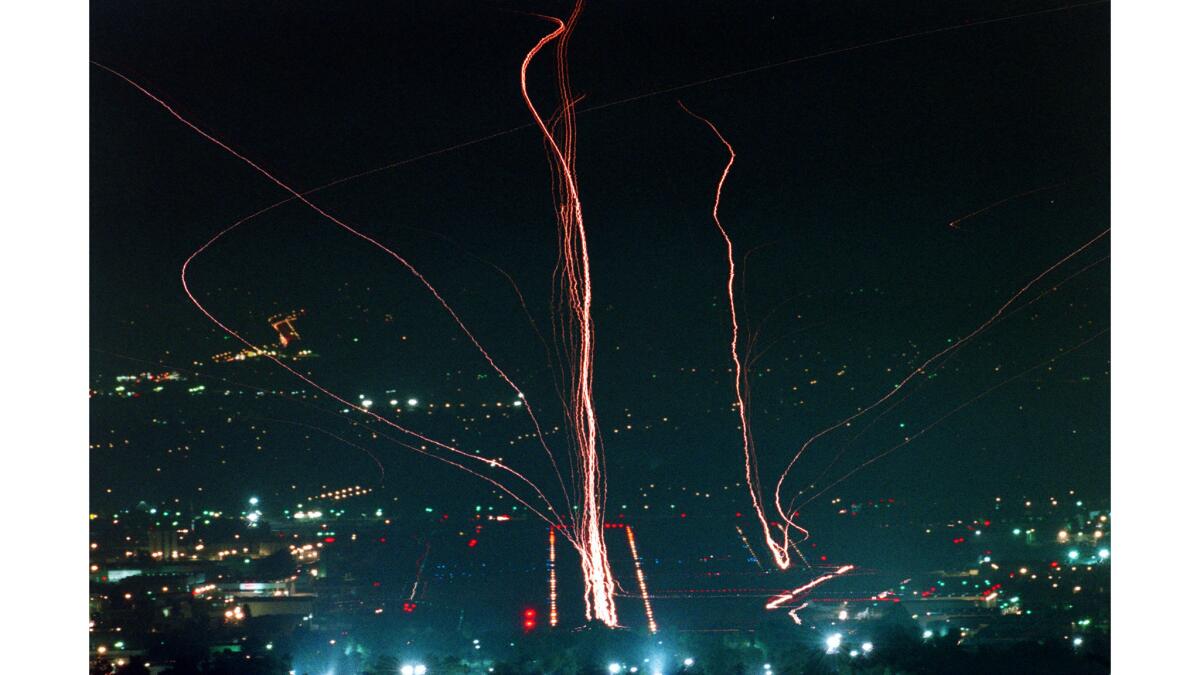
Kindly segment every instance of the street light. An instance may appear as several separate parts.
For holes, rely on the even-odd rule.
[[[841,633],[836,633],[825,638],[826,653],[832,654],[837,652],[841,646],[842,638]]]

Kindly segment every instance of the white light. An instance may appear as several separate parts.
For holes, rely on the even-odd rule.
[[[515,407],[521,407],[523,404],[521,400],[515,400],[512,405]]]
[[[1072,550],[1068,552],[1068,558],[1071,560],[1076,560],[1079,556],[1079,552],[1075,550]]]
[[[406,403],[410,406],[415,406],[418,404],[418,400],[415,398],[409,398]]]
[[[1083,637],[1076,637],[1072,640],[1073,645],[1077,647],[1082,645],[1083,641]]]
[[[933,637],[933,631],[929,630],[925,630],[922,635],[923,639],[928,639]]]
[[[828,653],[834,653],[838,651],[841,645],[842,637],[840,633],[838,633],[830,636],[825,639],[826,651]]]
[[[248,513],[246,517],[249,522],[253,523],[257,522],[259,518],[259,514],[257,512]]]
[[[608,672],[615,674],[621,672],[621,666],[616,663],[610,663],[608,666]]]
[[[415,675],[415,668],[411,665],[403,665],[400,670],[401,675]]]
[[[839,611],[837,616],[839,620],[844,621],[848,618],[848,611],[844,609]]]
[[[414,675],[426,675],[427,669],[424,664],[417,664],[414,669]]]
[[[763,665],[763,669],[768,671],[771,670],[771,665],[768,663]]]
[[[1110,556],[1110,551],[1107,549],[1099,549],[1098,556],[1102,559],[1108,559]]]
[[[362,406],[365,408],[369,408],[373,405],[373,401],[369,399],[366,399],[362,401]]]
[[[855,658],[859,655],[859,651],[857,650],[852,650],[848,653],[851,658]]]
[[[692,666],[695,662],[693,658],[689,657],[684,659],[684,665],[688,667]]]
[[[389,401],[389,405],[393,407],[397,406],[399,402],[397,399],[392,399]]]
[[[862,643],[862,649],[863,653],[870,653],[873,649],[873,643],[869,642]]]
[[[257,505],[259,503],[259,499],[256,497],[251,497],[249,500],[249,504],[253,505]]]

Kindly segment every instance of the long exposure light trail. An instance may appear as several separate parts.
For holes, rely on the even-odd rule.
[[[739,417],[745,468],[745,476],[755,514],[762,529],[765,541],[779,569],[787,569],[790,565],[787,528],[782,528],[782,543],[776,542],[763,506],[757,460],[749,425],[747,406],[747,393],[743,390],[746,384],[739,349],[739,325],[735,294],[736,267],[732,241],[720,220],[719,209],[723,189],[736,157],[734,149],[711,121],[690,110],[680,101],[679,106],[688,114],[708,126],[727,150],[729,156],[717,182],[711,215],[714,223],[725,244],[727,271],[726,291],[732,328],[729,350],[734,369],[735,403]]]
[[[566,59],[567,44],[584,5],[578,0],[566,22],[555,17],[544,17],[556,26],[540,39],[525,56],[520,66],[520,90],[525,103],[546,144],[555,176],[553,193],[559,227],[560,289],[567,311],[565,337],[570,343],[565,346],[571,356],[568,416],[576,454],[582,503],[576,524],[576,546],[580,552],[585,588],[585,616],[611,626],[618,625],[614,596],[614,583],[602,531],[606,488],[598,439],[597,418],[593,398],[594,358],[594,327],[592,323],[592,293],[587,240],[575,167],[575,100],[570,91]],[[528,67],[537,54],[555,39],[557,88],[560,103],[555,126],[559,134],[551,130],[530,97],[527,84]]]
[[[554,527],[549,527],[548,556],[549,586],[549,626],[554,627],[558,625],[557,590],[556,547],[556,533]]]
[[[793,590],[781,594],[774,597],[766,603],[765,608],[768,610],[773,610],[791,601],[800,595],[834,578],[854,569],[854,565],[846,565],[839,568],[833,572],[822,575]]]
[[[636,579],[642,599],[647,620],[648,631],[652,634],[657,633],[658,629],[654,616],[644,575],[642,560],[637,550],[632,526],[626,524],[625,529],[634,566]]]
[[[782,487],[789,473],[804,452],[817,440],[836,429],[843,428],[849,423],[881,405],[903,390],[914,379],[942,357],[955,351],[986,330],[1004,315],[1008,308],[1036,284],[1056,269],[1086,250],[1111,232],[1107,228],[1032,278],[1003,303],[991,316],[965,336],[957,340],[927,359],[898,383],[882,397],[857,412],[822,430],[805,441],[781,474],[775,489],[775,506],[780,516],[788,526],[804,531],[793,521],[795,497],[787,509],[783,508],[781,496]]]
[[[381,249],[400,262],[431,292],[498,374],[524,399],[523,394],[487,353],[437,291],[408,261],[381,243],[347,225],[312,202],[255,162],[197,126],[177,112],[173,107],[132,79],[106,66],[93,62],[98,67],[120,78],[163,108],[173,117],[207,140],[245,163],[333,223]],[[471,454],[402,426],[338,395],[274,356],[264,353],[265,357],[324,394],[348,407],[356,410],[400,431],[452,453],[509,473],[528,486],[547,507],[546,514],[501,483],[448,458],[423,450],[418,451],[466,471],[491,483],[550,524],[563,524],[562,520],[545,494],[528,478],[497,459]],[[241,224],[240,220],[217,234],[189,256],[181,268],[181,282],[185,292],[193,304],[217,326],[252,350],[261,351],[258,347],[215,317],[192,292],[187,283],[187,272],[190,264],[224,234]]]

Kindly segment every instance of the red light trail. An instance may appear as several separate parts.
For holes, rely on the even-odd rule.
[[[745,475],[754,511],[762,529],[765,541],[779,569],[787,569],[790,565],[787,528],[782,528],[782,543],[776,542],[763,507],[757,460],[749,427],[747,408],[747,395],[744,389],[747,384],[739,351],[739,326],[735,295],[736,268],[732,241],[720,220],[719,209],[723,188],[736,157],[734,149],[712,122],[688,109],[683,103],[679,101],[679,106],[688,114],[708,126],[727,150],[729,157],[717,182],[711,215],[714,223],[725,244],[727,271],[726,291],[732,327],[730,343],[730,355],[734,367],[735,403],[740,421],[740,429],[745,465]]]
[[[738,411],[747,485],[755,512],[763,531],[764,539],[779,569],[790,568],[789,538],[790,528],[795,528],[806,539],[809,532],[796,523],[795,496],[785,510],[781,499],[782,486],[802,454],[818,439],[835,430],[841,428],[886,402],[904,389],[906,385],[944,356],[953,353],[999,320],[1013,303],[1046,276],[1107,235],[1109,230],[1105,230],[1040,273],[1024,285],[985,321],[968,334],[931,356],[880,398],[868,406],[817,433],[804,442],[780,475],[774,491],[774,508],[784,524],[780,526],[781,542],[776,540],[762,502],[757,459],[749,426],[747,406],[748,396],[748,383],[739,352],[739,324],[735,295],[736,269],[732,241],[720,220],[719,209],[723,188],[736,157],[734,149],[711,121],[693,112],[680,101],[679,106],[688,114],[705,124],[726,148],[729,158],[717,182],[712,211],[712,219],[725,244],[727,271],[726,292],[731,320],[730,354],[734,372],[735,405]],[[850,475],[924,433],[925,429],[834,482],[839,483]],[[1050,186],[1013,196],[994,205],[1056,186]],[[935,425],[980,397],[975,398],[935,421]]]
[[[133,80],[115,70],[93,62],[98,67],[120,78],[163,108],[174,118],[204,138],[248,165],[328,220],[354,235],[370,243],[398,261],[416,277],[431,293],[499,376],[524,400],[524,395],[517,386],[499,367],[440,294],[408,261],[378,241],[344,223],[277,178],[261,166],[202,129],[178,113],[174,108]],[[409,448],[472,474],[492,484],[550,524],[562,524],[563,520],[544,493],[524,475],[497,459],[474,455],[400,425],[333,392],[271,354],[263,353],[265,357],[332,399],[402,432],[458,456],[496,468],[511,475],[529,487],[546,508],[544,512],[503,484],[454,460],[415,446],[402,444]],[[189,256],[181,268],[181,281],[185,293],[196,307],[211,321],[228,334],[256,352],[262,351],[239,333],[222,322],[203,305],[191,290],[187,281],[187,271],[193,261],[223,236],[253,216],[249,216],[222,230]],[[540,439],[542,434],[531,407],[527,402],[523,407],[528,411]],[[550,454],[551,461],[557,474],[557,466]],[[542,444],[549,456],[549,450],[542,438]]]
[[[584,4],[578,0],[567,20],[541,16],[556,26],[528,51],[520,66],[520,91],[534,122],[347,177],[305,192],[295,190],[258,164],[179,114],[171,105],[121,73],[97,63],[93,64],[125,81],[200,136],[234,156],[289,193],[289,197],[244,218],[216,234],[188,257],[179,271],[183,288],[190,301],[214,324],[255,352],[263,351],[215,317],[190,290],[187,275],[190,264],[228,232],[267,211],[296,199],[345,231],[381,250],[406,268],[434,298],[491,367],[523,402],[538,439],[552,466],[568,505],[578,503],[578,512],[568,508],[565,521],[544,492],[527,477],[497,459],[475,455],[405,427],[335,393],[271,354],[262,355],[331,399],[449,454],[444,455],[382,435],[397,443],[486,480],[550,524],[551,625],[556,625],[555,529],[562,526],[565,538],[580,552],[585,590],[585,616],[611,626],[618,625],[614,596],[615,584],[603,536],[606,484],[603,450],[593,392],[595,339],[588,244],[575,166],[576,113],[586,112],[826,56],[949,31],[1098,4],[1090,2],[923,31],[804,56],[658,90],[580,110],[571,91],[567,65],[567,46]],[[505,373],[438,291],[409,261],[376,239],[352,227],[311,201],[307,195],[357,178],[510,134],[529,126],[537,127],[544,139],[553,172],[552,190],[558,227],[559,261],[555,273],[562,316],[556,318],[555,333],[566,355],[570,384],[563,401],[569,422],[573,459],[573,500],[532,406],[518,385]],[[781,498],[782,485],[800,457],[815,441],[885,403],[939,359],[950,354],[995,323],[1018,298],[1049,273],[1106,235],[1105,231],[1031,280],[974,331],[932,356],[876,402],[805,440],[782,473],[774,489],[774,507],[783,523],[773,522],[765,508],[754,441],[749,424],[749,367],[754,334],[746,348],[735,299],[736,268],[732,240],[719,217],[721,194],[735,159],[734,149],[713,123],[679,103],[685,112],[707,125],[730,154],[716,185],[711,217],[724,242],[728,271],[726,290],[732,327],[729,347],[747,483],[755,513],[776,565],[782,570],[790,567],[790,550],[800,553],[788,536],[792,527],[806,537],[809,533],[795,522],[794,499],[785,511]],[[527,91],[527,71],[534,58],[549,44],[555,41],[558,106],[556,114],[544,119]],[[847,565],[767,602],[771,610],[824,582],[855,568]],[[651,632],[656,629],[631,528],[625,528]],[[515,479],[525,488],[513,488],[467,465],[467,458]],[[952,221],[950,227],[1005,203],[1058,185],[1016,194]],[[530,316],[517,286],[501,269],[516,291],[523,310]],[[534,498],[521,497],[515,489],[530,489]],[[879,455],[855,469],[852,473],[883,457]],[[962,405],[935,422],[933,426],[960,409]]]
[[[854,565],[844,565],[833,572],[819,576],[799,587],[771,598],[765,605],[766,610],[773,610],[793,600],[798,596],[809,591],[818,586],[834,578],[854,569]],[[792,620],[797,620],[794,616]]]
[[[614,583],[602,531],[606,489],[593,395],[594,363],[594,329],[591,312],[592,294],[587,240],[575,166],[575,100],[571,93],[566,59],[568,43],[584,4],[578,0],[566,22],[553,17],[542,17],[552,22],[556,27],[541,38],[525,56],[520,67],[520,85],[522,97],[547,146],[554,175],[553,193],[559,228],[559,266],[557,270],[561,300],[566,310],[560,330],[570,361],[568,369],[571,377],[568,399],[568,414],[576,456],[579,486],[582,504],[576,522],[575,545],[580,554],[585,586],[585,616],[611,626],[618,625],[614,596]],[[533,59],[546,45],[556,40],[557,90],[560,105],[552,131],[529,96],[527,85],[527,70]]]

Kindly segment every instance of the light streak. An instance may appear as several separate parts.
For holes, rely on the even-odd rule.
[[[582,503],[576,522],[575,541],[581,557],[585,592],[585,616],[611,627],[618,625],[614,596],[614,583],[602,531],[606,487],[601,452],[597,437],[598,423],[593,399],[594,335],[591,312],[592,296],[588,248],[575,167],[575,101],[571,95],[566,58],[567,44],[584,5],[578,0],[566,22],[554,17],[543,17],[556,27],[540,39],[525,56],[520,67],[520,92],[548,149],[555,178],[553,192],[559,229],[559,289],[567,311],[563,332],[570,343],[566,347],[571,357],[568,417],[576,453]],[[557,134],[548,127],[529,95],[527,85],[527,69],[534,58],[547,44],[556,40],[556,85],[561,105],[555,125]]]
[[[804,442],[782,473],[776,485],[774,497],[776,509],[786,524],[784,530],[786,535],[786,527],[794,527],[804,532],[793,520],[795,497],[785,511],[781,499],[782,486],[789,473],[804,452],[818,439],[837,429],[843,428],[849,423],[881,405],[903,390],[912,381],[942,357],[955,351],[986,330],[1000,319],[1011,306],[1032,287],[1052,272],[1087,249],[1110,233],[1111,229],[1107,228],[1032,278],[1012,295],[986,320],[965,336],[953,342],[927,359],[914,370],[901,380],[887,393],[876,401],[814,435]]]
[[[788,611],[789,617],[793,620],[796,625],[802,625],[802,619],[799,618],[798,613],[804,609],[809,606],[810,602],[805,602],[800,605]]]
[[[760,570],[765,572],[766,571],[758,557],[751,546],[745,534],[738,524],[734,526],[744,546],[750,555],[753,561]]]
[[[991,203],[984,207],[957,218],[949,222],[948,226],[955,229],[959,229],[962,222],[984,213],[1012,201],[1028,196],[1059,187],[1066,184],[1066,180],[1065,181],[1022,192]]]
[[[415,602],[418,588],[426,561],[432,544],[427,540],[423,551],[417,561],[417,565],[416,572],[408,600],[410,602]]]
[[[556,552],[556,537],[555,528],[551,527],[549,530],[549,602],[549,625],[553,627],[558,625],[557,598]]]
[[[255,162],[205,131],[176,111],[173,107],[138,83],[119,72],[96,62],[92,64],[118,77],[163,108],[174,118],[207,140],[248,165],[325,218],[347,231],[379,248],[406,267],[433,295],[498,374],[519,395],[523,394],[515,383],[504,373],[433,286],[405,259],[378,241],[346,224],[314,203]],[[530,487],[549,510],[544,513],[501,483],[448,458],[408,445],[410,448],[468,472],[487,481],[511,496],[520,504],[551,524],[562,524],[562,519],[541,490],[525,476],[498,460],[471,454],[402,426],[334,393],[271,354],[263,354],[267,358],[327,396],[402,432],[443,449],[453,454],[497,468],[512,475]],[[185,293],[196,307],[217,326],[252,350],[262,350],[214,316],[191,291],[187,282],[187,272],[191,263],[221,237],[249,218],[245,218],[219,232],[188,257],[181,268],[181,281]],[[534,423],[540,437],[540,424]],[[532,406],[524,405],[525,409],[531,411]]]
[[[658,628],[654,618],[647,587],[644,576],[642,561],[637,551],[632,527],[627,524],[625,528],[632,558],[633,559],[636,578],[643,603],[647,619],[649,632],[653,634],[657,633]]]
[[[768,610],[772,610],[794,599],[798,596],[834,578],[854,569],[854,565],[846,565],[839,568],[833,572],[822,575],[793,590],[783,593],[774,597],[766,603],[765,608]]]
[[[747,396],[744,390],[745,376],[739,350],[739,326],[735,295],[736,268],[732,242],[719,217],[719,209],[723,188],[736,157],[734,149],[712,122],[688,109],[683,103],[679,101],[679,106],[688,114],[707,125],[725,147],[729,156],[716,185],[714,201],[711,213],[713,221],[725,244],[727,268],[726,290],[732,327],[729,351],[734,368],[735,393],[745,465],[745,475],[753,509],[762,529],[765,541],[779,569],[787,569],[790,565],[787,528],[782,528],[782,543],[776,542],[763,507],[757,460],[749,427],[747,407]]]

